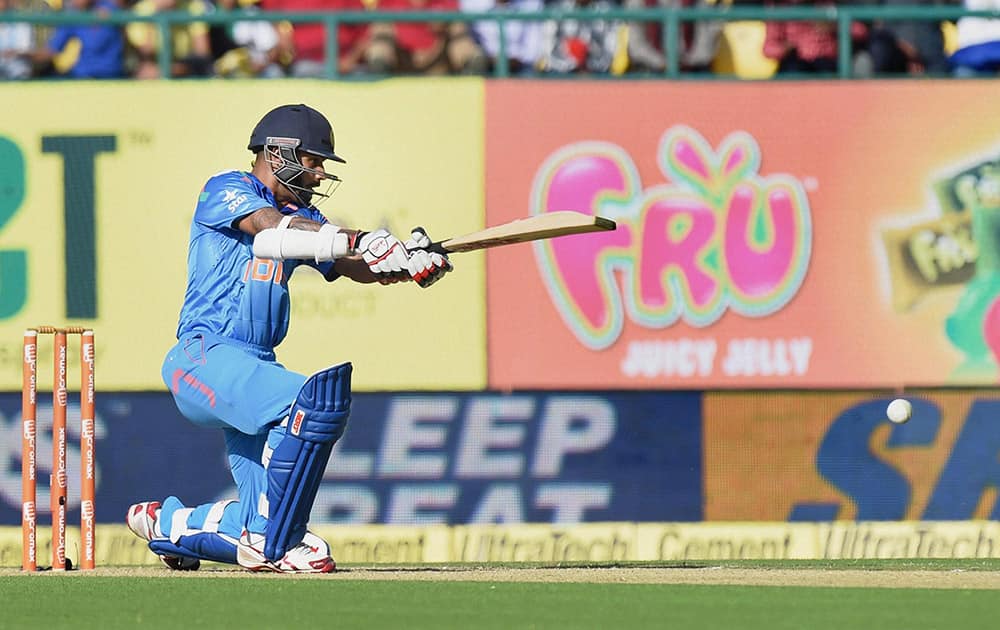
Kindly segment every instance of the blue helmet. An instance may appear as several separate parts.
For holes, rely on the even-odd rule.
[[[332,194],[334,183],[341,181],[337,176],[308,168],[302,164],[297,152],[302,152],[341,163],[347,162],[335,153],[333,128],[323,114],[303,104],[279,106],[266,114],[257,124],[251,133],[248,149],[256,153],[263,151],[276,177],[297,199],[304,206],[309,206],[314,195],[327,199]],[[310,187],[303,186],[300,177],[305,172],[313,173],[330,182],[326,192],[319,192]]]
[[[260,120],[251,133],[248,149],[257,152],[268,146],[286,146],[295,141],[295,149],[344,164],[346,160],[336,154],[334,147],[334,133],[330,123],[323,114],[304,104],[280,106],[270,111]]]

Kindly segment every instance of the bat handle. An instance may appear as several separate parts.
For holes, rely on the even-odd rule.
[[[449,252],[443,245],[443,241],[439,241],[431,244],[427,249],[428,252],[437,253],[447,256]]]
[[[429,252],[434,253],[438,253],[445,256],[450,252],[443,246],[444,241],[437,241],[439,242],[434,242],[424,249]],[[427,237],[426,231],[421,226],[412,228],[411,233],[420,233],[422,236]],[[408,249],[408,251],[413,251],[421,248],[415,248],[413,249]]]
[[[417,248],[407,249],[408,252],[416,251],[418,249],[423,249],[431,253],[438,253],[447,256],[450,252],[444,245],[444,241],[437,242],[433,242],[428,246],[424,248]]]

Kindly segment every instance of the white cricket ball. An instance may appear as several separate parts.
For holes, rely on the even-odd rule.
[[[887,408],[887,417],[891,422],[899,424],[907,422],[910,418],[912,414],[912,405],[908,400],[902,399],[894,399],[889,404]]]

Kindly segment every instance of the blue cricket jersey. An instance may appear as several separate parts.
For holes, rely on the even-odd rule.
[[[252,252],[253,237],[234,227],[237,220],[261,208],[278,206],[272,192],[252,174],[233,170],[221,173],[209,179],[201,192],[191,225],[188,260],[188,282],[177,333],[178,338],[190,332],[210,333],[271,350],[284,339],[289,325],[290,303],[287,283],[293,271],[302,264],[315,268],[331,281],[336,277],[332,262],[316,263],[310,260],[273,261],[254,258]],[[325,218],[317,209],[286,206],[280,211],[325,223]]]

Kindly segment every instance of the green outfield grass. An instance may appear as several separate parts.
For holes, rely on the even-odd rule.
[[[837,629],[854,628],[947,629],[997,628],[998,596],[995,591],[965,591],[775,587],[419,582],[370,582],[280,579],[151,579],[107,578],[79,579],[69,576],[37,579],[5,578],[0,585],[3,602],[0,627],[11,628],[311,628],[648,628]]]
[[[959,629],[996,628],[1000,614],[1000,590],[968,590],[625,584],[412,581],[364,581],[350,578],[350,572],[304,579],[277,575],[196,577],[191,575],[137,576],[107,576],[76,573],[28,575],[10,572],[0,575],[0,628],[94,628],[102,630],[125,628],[280,628],[284,629],[359,628],[713,628],[760,630],[797,629]],[[944,561],[728,562],[709,565],[754,568],[892,569],[943,570],[997,570],[997,561]]]

